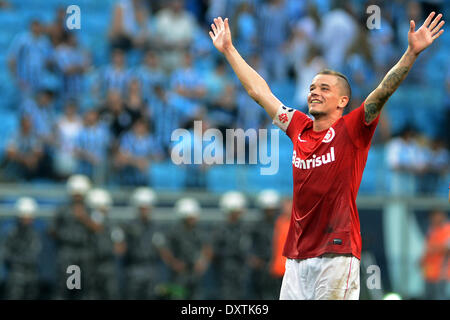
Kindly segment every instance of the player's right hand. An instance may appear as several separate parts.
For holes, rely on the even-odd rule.
[[[228,49],[232,47],[231,31],[229,27],[228,18],[225,18],[224,22],[221,17],[217,17],[219,18],[214,18],[214,23],[210,25],[212,29],[209,33],[215,47],[222,53],[223,53]]]

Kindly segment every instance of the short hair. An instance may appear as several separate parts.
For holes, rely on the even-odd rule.
[[[343,74],[337,71],[330,69],[325,69],[316,74],[319,75],[332,75],[338,77],[340,80],[341,78],[341,83],[343,83],[343,87],[345,91],[345,93],[348,97],[350,102],[352,91],[351,93],[351,88],[347,77]]]

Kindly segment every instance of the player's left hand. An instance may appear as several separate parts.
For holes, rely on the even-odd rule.
[[[435,12],[432,12],[427,18],[421,27],[415,32],[415,23],[412,19],[410,22],[410,28],[408,34],[408,42],[410,50],[417,55],[433,43],[433,41],[439,37],[445,31],[439,29],[444,25],[445,21],[438,22],[442,19],[442,14],[440,14],[432,21],[433,17],[435,16]]]

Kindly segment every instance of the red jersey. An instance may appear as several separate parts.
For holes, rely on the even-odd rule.
[[[289,230],[283,252],[284,257],[295,259],[303,259],[317,257],[325,253],[351,254],[359,259],[361,255],[361,239],[359,218],[356,203],[356,199],[372,138],[378,122],[379,116],[369,124],[365,122],[364,102],[360,107],[337,120],[329,129],[318,132],[313,132],[313,121],[302,112],[284,107],[280,108],[273,122],[284,130],[293,142],[293,155],[292,159],[293,173],[293,206]]]

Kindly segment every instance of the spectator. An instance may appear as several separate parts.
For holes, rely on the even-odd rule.
[[[19,181],[23,179],[28,181],[34,178],[38,177],[44,154],[43,145],[33,133],[32,124],[31,120],[26,116],[22,116],[20,120],[20,126],[19,130],[10,140],[6,148],[6,156],[4,162],[3,175],[5,180]]]
[[[182,149],[183,158],[187,158],[188,164],[183,168],[187,171],[185,182],[185,188],[192,188],[201,190],[206,188],[206,180],[207,178],[206,173],[210,166],[204,162],[200,164],[195,163],[195,155],[198,154],[203,155],[207,145],[203,143],[203,136],[205,132],[209,127],[209,123],[203,118],[197,118],[188,127],[189,140],[183,137],[182,141],[173,141],[171,153],[179,154]],[[219,150],[223,150],[223,146],[221,145],[221,141],[216,141],[215,150],[215,154],[218,155]]]
[[[84,81],[85,81],[84,77],[90,66],[90,57],[85,51],[78,46],[77,39],[73,33],[68,33],[63,35],[61,41],[55,49],[53,59],[58,69],[61,85],[61,97],[63,101],[70,99],[79,99],[85,92]]]
[[[296,83],[295,102],[299,107],[298,109],[303,112],[307,112],[307,107],[306,103],[308,94],[310,90],[311,81],[317,73],[326,68],[326,63],[324,59],[320,54],[320,51],[314,46],[310,48],[308,53],[304,65],[297,65],[296,74]]]
[[[32,299],[37,299],[39,295],[39,275],[38,271],[39,265],[38,261],[39,255],[42,249],[42,241],[38,232],[33,227],[34,215],[37,209],[37,204],[34,199],[27,197],[22,197],[17,200],[15,207],[17,218],[17,223],[7,235],[3,245],[4,258],[8,273],[6,281],[6,298],[13,300]]]
[[[33,132],[43,144],[51,146],[54,142],[53,130],[55,122],[54,97],[54,92],[49,89],[40,89],[34,99],[26,99],[20,107],[21,114],[29,117],[33,125]]]
[[[417,134],[414,128],[408,126],[402,130],[399,137],[393,139],[386,145],[386,151],[387,163],[391,172],[390,192],[394,195],[413,195],[417,192],[416,181],[416,175],[423,170],[425,164],[422,151],[417,142],[416,138]]]
[[[99,123],[97,110],[89,110],[84,114],[83,121],[83,125],[76,139],[75,148],[75,154],[77,161],[77,172],[86,175],[97,184],[105,183],[105,174],[109,163],[106,162],[109,149],[109,145],[111,140],[109,132],[105,126]]]
[[[394,44],[394,31],[391,22],[382,16],[380,23],[383,27],[379,29],[375,29],[371,30],[368,34],[369,38],[368,37],[371,52],[374,62],[374,66],[378,75],[384,75],[389,69],[393,63],[396,55]],[[402,38],[406,38],[404,33],[402,33]],[[416,21],[417,25],[421,22]],[[406,48],[406,46],[401,48]]]
[[[30,24],[30,30],[19,34],[14,38],[9,49],[8,58],[9,68],[15,82],[22,93],[27,94],[33,94],[37,89],[41,88],[42,81],[49,61],[51,57],[52,49],[51,45],[43,33],[43,25],[37,20],[32,20]]]
[[[423,172],[419,177],[419,192],[422,194],[432,196],[437,195],[438,188],[440,184],[440,180],[445,174],[449,168],[450,157],[449,153],[444,144],[442,140],[438,139],[433,139],[429,144],[426,149],[426,153],[425,157],[426,165]]]
[[[168,154],[171,143],[171,135],[173,131],[181,126],[179,113],[177,111],[176,107],[173,102],[173,101],[177,99],[173,99],[174,94],[166,91],[162,86],[156,85],[154,89],[155,94],[150,99],[148,103],[147,118],[150,119],[151,127],[153,128],[154,136],[156,143],[161,146],[165,153]]]
[[[224,61],[221,59],[216,62],[215,68],[204,77],[204,81],[207,92],[205,98],[208,110],[208,117],[214,127],[219,129],[225,137],[225,130],[228,128],[232,128],[235,126],[236,118],[236,106],[235,102],[236,100],[234,84],[227,73],[227,67]]]
[[[60,7],[56,9],[55,19],[49,25],[43,26],[43,30],[48,36],[53,47],[55,48],[63,42],[66,37],[70,34],[65,28],[66,24],[66,7]]]
[[[353,44],[349,49],[346,59],[345,64],[346,73],[352,86],[352,97],[355,97],[353,106],[357,107],[360,106],[362,102],[360,97],[364,97],[368,95],[374,86],[376,86],[375,81],[376,80],[375,76],[374,63],[370,46],[368,39],[368,32],[364,30],[360,30]]]
[[[110,40],[111,49],[119,49],[125,51],[127,51],[133,48],[141,48],[144,46],[149,35],[149,25],[148,23],[150,14],[149,14],[147,6],[143,0],[120,0],[115,6],[111,26],[108,32],[108,36]]]
[[[154,87],[157,85],[166,86],[167,78],[159,62],[159,59],[155,51],[147,50],[142,61],[141,65],[136,68],[135,73],[137,79],[138,79],[142,93],[142,96],[146,99],[150,99],[150,96],[154,94]]]
[[[144,186],[150,184],[149,168],[153,160],[157,160],[161,158],[162,152],[160,148],[155,142],[153,138],[149,133],[146,121],[143,119],[138,119],[134,124],[131,130],[125,133],[120,140],[119,150],[115,158],[115,165],[118,170],[117,174],[121,185],[136,186]]]
[[[0,9],[10,9],[12,7],[9,1],[4,0],[0,0]]]
[[[258,22],[252,4],[246,1],[242,1],[237,7],[234,20],[235,25],[233,26],[236,46],[239,51],[244,57],[252,55],[256,53],[258,44],[258,30],[257,26]]]
[[[56,133],[57,139],[55,150],[54,165],[55,173],[59,179],[66,179],[76,171],[77,167],[75,152],[76,139],[82,128],[82,120],[78,113],[78,106],[75,100],[68,100],[65,106],[64,112],[56,122]]]
[[[268,81],[275,81],[282,80],[286,75],[286,67],[283,49],[284,45],[288,39],[289,35],[289,24],[288,13],[285,6],[284,0],[269,0],[263,4],[259,15],[260,45],[263,49],[261,53],[263,62],[268,71]]]
[[[310,51],[311,46],[314,45],[315,39],[317,36],[317,31],[320,25],[320,17],[318,16],[317,7],[312,4],[308,6],[308,14],[300,19],[293,26],[291,32],[291,36],[287,44],[287,62],[290,68],[292,68],[298,72],[301,70]]]
[[[117,149],[120,137],[123,133],[130,129],[133,123],[133,117],[131,113],[126,108],[124,102],[120,93],[116,91],[110,91],[107,96],[106,103],[99,109],[99,113],[101,121],[108,129],[112,139],[111,142],[111,148],[114,152]]]
[[[341,8],[341,6],[337,6],[331,11],[323,16],[321,26],[318,37],[318,43],[324,55],[327,67],[337,70],[342,69],[347,51],[354,42],[358,33],[358,27],[355,20],[352,15],[353,10],[350,2],[345,2]]]
[[[446,287],[450,280],[450,262],[449,258],[450,248],[450,224],[447,220],[446,213],[440,210],[435,210],[430,213],[430,226],[428,231],[426,240],[425,251],[422,257],[421,262],[424,277],[426,284],[426,299],[439,300],[445,300],[450,298],[446,296]]]
[[[156,35],[158,44],[158,48],[161,48],[161,61],[164,68],[169,72],[181,66],[183,59],[183,52],[187,51],[192,41],[197,24],[195,18],[188,12],[184,8],[184,0],[170,0],[168,5],[156,14]]]
[[[42,165],[40,168],[39,177],[44,178],[53,178],[53,170],[52,166],[53,160],[53,151],[56,143],[54,131],[55,125],[55,115],[54,92],[49,89],[40,89],[35,99],[27,99],[21,106],[21,113],[29,118],[32,122],[33,133],[39,140],[43,148],[43,158]]]
[[[126,111],[130,115],[131,119],[131,125],[135,123],[136,120],[143,118],[147,110],[147,106],[143,96],[140,84],[140,82],[136,79],[131,80],[129,85],[127,94],[124,103],[124,107]]]
[[[185,52],[183,58],[183,63],[181,68],[173,72],[171,80],[171,86],[174,91],[179,95],[187,99],[193,103],[198,103],[202,101],[206,94],[205,84],[200,75],[197,71],[193,66],[193,58],[190,52]]]
[[[246,92],[240,85],[236,87],[238,91],[236,94],[237,113],[236,118],[236,127],[239,128],[247,129],[251,128],[257,130],[261,128],[265,127],[265,124],[271,123],[271,119],[267,116],[263,108],[260,108],[257,104]],[[267,73],[258,55],[254,55],[249,58],[249,63],[261,76],[265,78]]]
[[[131,71],[127,68],[125,59],[126,59],[125,53],[120,49],[115,49],[111,52],[112,62],[108,65],[102,70],[98,74],[99,78],[97,83],[94,87],[94,92],[98,97],[100,101],[105,97],[108,92],[112,90],[117,91],[122,95],[126,93],[129,83],[131,79]]]
[[[171,88],[174,94],[169,97],[174,100],[171,101],[176,108],[180,118],[180,124],[183,126],[192,121],[201,111],[206,93],[205,83],[199,73],[193,68],[192,61],[192,55],[187,52],[184,55],[184,60],[182,68],[173,72],[171,79]]]

